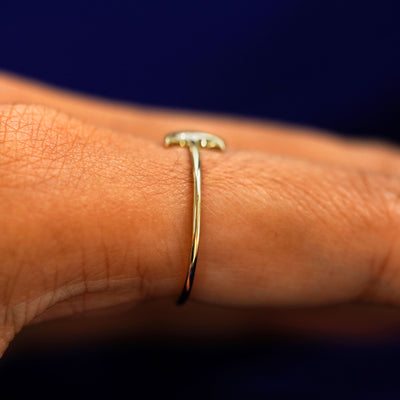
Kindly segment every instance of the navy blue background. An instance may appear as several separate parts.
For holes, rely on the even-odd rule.
[[[328,0],[200,1],[99,1],[91,3],[83,1],[45,1],[43,7],[32,1],[12,1],[6,6],[0,3],[1,18],[0,29],[1,44],[0,67],[63,86],[109,97],[145,103],[247,114],[321,126],[348,134],[397,135],[399,131],[400,53],[399,4],[395,1]]]
[[[211,1],[99,1],[91,3],[83,1],[45,1],[41,3],[21,0],[8,2],[0,1],[0,68],[62,86],[97,95],[149,104],[244,114],[318,126],[348,135],[374,136],[398,142],[400,129],[399,107],[400,103],[400,7],[398,1],[317,0]],[[174,349],[160,347],[155,351],[132,345],[118,349],[108,347],[46,354],[38,353],[6,359],[0,366],[1,390],[20,393],[35,388],[50,397],[61,389],[79,397],[89,393],[95,398],[131,390],[126,394],[131,398],[154,394],[162,389],[176,398],[186,398],[189,393],[196,398],[207,398],[207,392],[223,398],[228,393],[230,398],[257,397],[308,399],[320,398],[383,399],[400,398],[399,366],[400,344],[363,346],[278,342],[272,341],[250,348],[244,343],[222,349],[211,346],[200,351],[185,345]],[[186,351],[194,357],[193,372],[181,367]],[[135,370],[131,360],[136,360],[144,367]]]

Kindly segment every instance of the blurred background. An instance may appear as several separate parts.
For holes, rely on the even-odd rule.
[[[0,0],[0,69],[66,88],[109,98],[151,105],[253,116],[324,128],[348,136],[373,137],[398,143],[400,130],[400,3],[395,0],[352,0],[168,1],[45,1],[41,2]],[[387,329],[394,310],[375,310],[376,318],[361,318],[363,311],[330,309],[317,311],[229,310],[191,304],[184,310],[165,303],[144,305],[117,316],[77,318],[72,322],[56,321],[45,326],[28,327],[15,341],[0,364],[1,391],[7,398],[37,394],[44,398],[110,398],[161,396],[172,398],[209,398],[336,399],[340,396],[351,399],[400,399],[399,363],[400,353],[400,330]],[[359,329],[347,328],[360,316]]]

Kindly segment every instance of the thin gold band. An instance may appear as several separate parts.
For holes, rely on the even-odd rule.
[[[178,132],[165,136],[165,146],[178,145],[182,147],[188,147],[191,155],[192,163],[194,195],[193,200],[193,216],[192,243],[190,257],[190,261],[184,286],[176,304],[182,305],[188,298],[191,291],[194,279],[197,261],[200,235],[201,196],[201,175],[200,152],[200,148],[213,148],[221,150],[225,150],[225,142],[220,138],[209,133],[184,131],[185,132]]]

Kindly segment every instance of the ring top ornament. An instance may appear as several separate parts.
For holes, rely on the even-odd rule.
[[[222,139],[212,134],[208,133],[192,131],[182,131],[167,135],[165,138],[165,146],[178,145],[184,147],[189,145],[189,143],[195,144],[203,148],[215,148],[221,150],[225,150],[226,146]]]

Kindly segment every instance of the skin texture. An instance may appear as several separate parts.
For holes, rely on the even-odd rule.
[[[153,109],[107,102],[63,92],[4,74],[0,78],[0,233],[0,354],[4,351],[17,332],[31,322],[126,303],[132,304],[160,298],[178,298],[186,272],[191,233],[192,182],[189,157],[186,149],[162,147],[163,138],[168,132],[187,129],[209,131],[225,139],[228,147],[225,153],[206,151],[201,153],[203,187],[201,240],[197,272],[191,300],[234,307],[307,307],[362,302],[398,306],[400,302],[399,259],[399,231],[400,157],[397,149],[381,143],[347,141],[313,130],[239,118]]]

